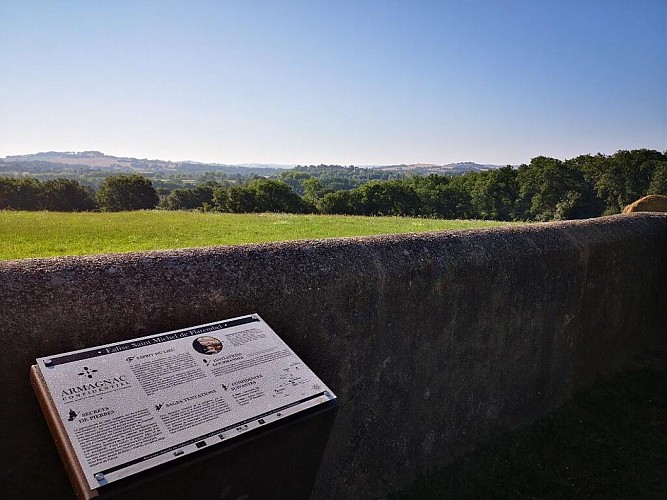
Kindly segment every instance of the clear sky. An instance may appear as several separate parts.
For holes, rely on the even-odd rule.
[[[289,1],[182,1],[0,0],[0,156],[51,150],[66,151],[98,150],[118,156],[227,163],[348,164],[446,163],[460,161],[521,164],[540,154],[562,158],[634,148],[667,149],[667,1],[659,0]]]

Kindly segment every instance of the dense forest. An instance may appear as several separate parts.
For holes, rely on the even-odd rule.
[[[647,194],[667,194],[667,153],[643,149],[630,151],[619,151],[612,155],[584,155],[565,160],[540,156],[523,165],[457,175],[436,175],[422,176],[399,174],[380,170],[339,166],[306,166],[275,172],[273,176],[205,173],[192,185],[174,187],[165,182],[158,183],[139,174],[106,176],[96,190],[73,179],[49,179],[0,177],[0,209],[69,211],[100,210],[116,211],[155,208],[170,210],[199,210],[229,212],[272,212],[410,216],[437,218],[488,219],[510,221],[542,221],[585,218],[618,213],[628,204]]]

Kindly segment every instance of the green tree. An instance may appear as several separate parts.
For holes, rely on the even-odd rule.
[[[507,221],[516,219],[518,214],[516,208],[519,196],[518,171],[510,166],[507,166],[502,168],[485,172],[479,175],[472,192],[472,203],[479,215],[484,219],[503,220]]]
[[[559,219],[581,218],[599,215],[602,208],[601,204],[596,200],[592,184],[586,180],[576,161],[562,161],[557,159],[540,156],[532,159],[529,165],[523,165],[519,167],[517,179],[520,187],[520,192],[518,204],[525,219],[544,221]]]
[[[56,179],[44,181],[41,185],[41,197],[40,204],[42,209],[52,211],[62,211],[66,212],[87,211],[95,209],[96,205],[95,199],[92,190],[71,179]]]
[[[379,215],[412,216],[419,214],[420,208],[420,201],[419,197],[412,186],[403,181],[397,180],[389,181],[372,181],[364,184],[357,190],[360,196],[361,210],[362,214],[367,215]]]
[[[16,180],[11,178],[5,177],[0,177],[0,209],[3,210],[12,208],[14,195],[16,190]]]
[[[613,155],[614,162],[620,165],[624,181],[623,192],[619,199],[620,208],[622,208],[647,194],[655,169],[660,162],[667,159],[659,151],[644,149],[628,151],[622,150]]]
[[[657,185],[652,184],[655,171],[667,158],[665,154],[653,150],[642,149],[629,151],[621,150],[611,156],[599,154],[594,156],[582,155],[572,160],[582,172],[587,181],[593,185],[597,197],[605,204],[605,214],[618,213],[628,204],[645,195]]]
[[[176,189],[170,192],[159,204],[160,207],[168,210],[190,210],[204,207],[205,204],[209,206],[213,204],[213,187],[209,186],[199,186],[195,188]]]
[[[302,182],[303,191],[303,196],[308,200],[314,203],[324,195],[326,191],[323,184],[318,178],[313,177],[309,177]]]
[[[150,180],[138,174],[120,175],[107,177],[101,184],[99,189],[96,194],[96,198],[100,208],[106,211],[126,211],[148,209],[152,209],[156,207],[159,201],[159,197]]]
[[[31,178],[23,179],[0,178],[0,209],[27,210],[38,210],[42,207],[40,205],[41,183],[36,179]]]
[[[273,179],[265,179],[261,178],[252,180],[241,186],[233,186],[225,191],[216,191],[213,200],[217,210],[238,213],[263,212],[306,213],[314,211],[314,206],[301,198],[284,182]]]
[[[255,192],[242,186],[233,186],[226,191],[224,210],[222,205],[217,205],[222,211],[226,211],[234,213],[247,213],[256,212]],[[221,200],[220,192],[218,193],[217,200]]]
[[[229,205],[229,191],[231,187],[228,188],[224,187],[220,187],[213,190],[212,205],[214,211],[225,212],[230,212]]]
[[[320,212],[326,214],[355,215],[360,214],[361,199],[358,190],[351,190],[349,191],[338,191],[325,194],[318,202],[317,207]]]
[[[285,183],[277,180],[269,179],[256,179],[247,183],[244,187],[248,190],[253,193],[255,200],[255,206],[253,211],[258,212],[306,213],[314,211],[314,207],[307,203],[300,197]]]
[[[303,195],[305,191],[305,186],[303,182],[311,178],[310,174],[304,172],[293,170],[289,170],[280,173],[279,180],[285,183],[292,188],[295,193],[299,195]]]
[[[647,194],[658,194],[667,196],[667,161],[663,161],[658,163],[655,167],[647,192]]]

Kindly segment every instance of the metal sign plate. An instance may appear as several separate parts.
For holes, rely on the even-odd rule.
[[[102,346],[37,359],[37,364],[90,487],[94,489],[160,464],[186,456],[336,398],[331,391],[257,314]]]

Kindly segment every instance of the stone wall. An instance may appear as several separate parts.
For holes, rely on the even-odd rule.
[[[0,262],[1,416],[3,466],[0,470],[4,498],[67,498],[71,490],[27,378],[36,357],[162,332],[254,312],[258,312],[337,394],[341,404],[315,489],[316,498],[372,498],[381,496],[467,451],[496,432],[524,424],[550,411],[580,387],[616,369],[634,354],[651,346],[665,345],[667,317],[667,217],[654,214],[631,214],[584,221],[503,227],[499,229],[312,241],[70,258],[36,259]]]

